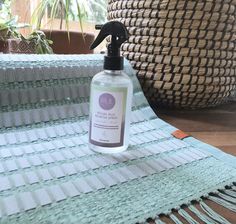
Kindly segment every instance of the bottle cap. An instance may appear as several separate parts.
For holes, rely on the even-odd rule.
[[[107,50],[107,56],[104,57],[104,69],[107,70],[123,70],[124,60],[122,56],[120,54],[120,48],[122,44],[123,43],[127,40],[129,36],[126,27],[121,23],[117,21],[112,21],[102,25],[96,25],[95,27],[96,29],[100,29],[100,31],[97,37],[93,43],[90,48],[91,50],[97,47],[107,36],[111,35],[111,41],[108,45]]]

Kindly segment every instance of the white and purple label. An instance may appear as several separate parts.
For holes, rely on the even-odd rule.
[[[99,98],[99,105],[102,109],[107,110],[107,111],[112,109],[112,107],[113,109],[116,103],[115,97],[112,94],[108,93],[104,93],[100,95]]]
[[[116,147],[123,146],[124,142],[125,117],[126,105],[127,91],[127,87],[104,87],[93,85],[91,87],[90,116],[90,125],[89,140],[92,144],[103,147]]]

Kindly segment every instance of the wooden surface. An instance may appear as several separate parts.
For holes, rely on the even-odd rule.
[[[226,152],[236,156],[236,102],[232,102],[215,108],[198,110],[191,111],[177,110],[157,109],[156,112],[159,117],[169,123],[183,131],[204,142],[208,143],[217,147],[221,149]]]
[[[231,103],[214,108],[208,109],[194,110],[194,111],[163,109],[160,108],[156,110],[157,115],[162,119],[183,131],[204,142],[208,143],[217,147],[221,149],[225,152],[236,156],[236,102],[229,102]],[[236,224],[236,213],[229,211],[229,210],[210,201],[205,201],[208,205],[231,222],[231,223]],[[163,217],[162,220],[169,224],[174,223],[167,217]],[[203,223],[187,209],[186,209],[199,223]],[[188,223],[183,219],[179,215],[175,213],[176,215],[183,223]],[[201,210],[198,205],[195,206]]]

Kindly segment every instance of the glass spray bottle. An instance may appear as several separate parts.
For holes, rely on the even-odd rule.
[[[90,120],[89,141],[89,145],[92,150],[102,153],[116,153],[121,152],[127,149],[129,144],[129,133],[133,90],[133,85],[131,80],[128,75],[123,72],[124,60],[122,56],[120,56],[120,45],[128,39],[128,31],[122,23],[115,21],[107,23],[101,27],[96,27],[102,29],[94,42],[91,46],[91,50],[95,48],[108,36],[111,35],[111,41],[108,46],[107,52],[107,56],[104,57],[104,70],[94,76],[91,83],[90,100]]]

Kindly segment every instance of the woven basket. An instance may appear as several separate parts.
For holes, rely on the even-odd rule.
[[[195,76],[187,74],[169,73],[165,73],[161,75],[160,75],[156,73],[148,72],[140,70],[140,71],[137,72],[137,74],[140,80],[143,79],[145,80],[146,78],[155,80],[156,81],[160,81],[171,82],[177,84],[192,85],[196,84],[197,85],[230,85],[230,84],[235,82],[236,81],[236,77],[235,76],[223,77],[215,77],[199,76]]]
[[[134,44],[131,43],[127,44],[123,44],[122,49],[128,56],[130,51],[132,53],[136,52],[136,54],[144,54],[149,53],[147,54],[164,55],[181,56],[194,57],[203,58],[207,58],[224,59],[232,59],[236,60],[236,55],[232,49],[232,51],[228,50],[224,50],[218,49],[220,50],[210,49],[203,49],[187,47],[176,47],[156,46],[150,45]]]
[[[219,31],[203,30],[186,29],[172,28],[147,28],[131,27],[127,27],[129,30],[130,35],[139,36],[151,36],[158,37],[179,38],[199,39],[205,38],[203,39],[208,40],[223,41],[221,40],[228,41],[232,41],[236,39],[235,34],[232,32],[223,32]]]
[[[108,0],[108,16],[110,20],[116,20],[125,24],[130,34],[129,40],[121,47],[123,54],[131,63],[136,70],[139,79],[145,93],[151,103],[163,106],[185,108],[199,108],[217,105],[223,103],[236,89],[236,0],[207,0],[203,1],[175,0]]]
[[[167,73],[170,74],[168,73],[176,74],[174,73],[189,74],[193,76],[193,77],[197,75],[210,76],[216,77],[217,76],[227,76],[225,77],[231,76],[235,76],[236,74],[236,68],[226,68],[206,67],[184,66],[177,66],[162,64],[158,64],[146,62],[141,62],[131,61],[131,63],[135,68],[137,70],[142,70],[147,72],[153,72],[160,76],[164,76],[166,72]]]

